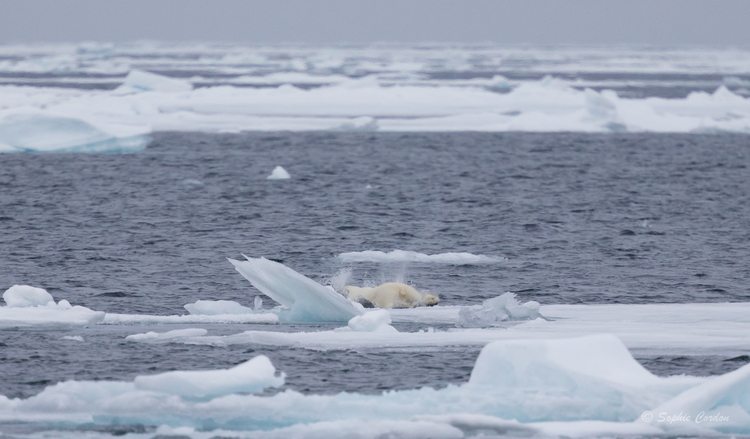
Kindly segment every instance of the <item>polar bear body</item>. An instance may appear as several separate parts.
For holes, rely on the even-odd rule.
[[[409,285],[395,282],[389,282],[373,288],[350,286],[346,286],[344,290],[346,296],[350,299],[356,301],[362,298],[370,302],[378,308],[410,308],[415,306],[424,305],[432,306],[439,302],[438,297],[430,294],[420,292]]]

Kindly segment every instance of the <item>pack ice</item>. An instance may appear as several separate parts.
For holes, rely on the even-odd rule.
[[[735,93],[723,85],[711,93],[694,91],[684,98],[625,98],[610,90],[578,89],[576,83],[548,76],[539,80],[506,83],[498,88],[489,83],[417,83],[406,80],[389,80],[373,75],[362,78],[351,78],[332,75],[333,80],[313,89],[298,88],[289,83],[260,88],[225,85],[194,88],[190,82],[133,69],[116,90],[72,90],[63,88],[0,86],[0,151],[130,152],[144,149],[152,131],[239,132],[249,130],[366,130],[399,131],[660,132],[750,132],[750,99]]]
[[[257,357],[236,367],[211,371],[178,371],[150,376],[139,376],[132,382],[64,382],[49,386],[38,395],[25,399],[0,398],[0,420],[7,422],[54,422],[63,420],[68,424],[123,424],[166,425],[170,428],[188,427],[208,431],[241,430],[304,434],[332,425],[347,432],[353,425],[389,425],[390,435],[418,425],[424,431],[442,430],[452,432],[452,437],[463,437],[481,431],[503,434],[513,433],[527,436],[564,435],[573,436],[750,433],[750,364],[718,377],[673,376],[665,378],[654,376],[637,363],[617,337],[607,334],[567,339],[507,340],[490,343],[481,351],[467,383],[437,390],[430,388],[386,392],[380,395],[345,393],[333,395],[303,395],[289,388],[272,396],[254,395],[265,388],[283,385],[283,374],[277,377],[274,366],[264,357]],[[691,415],[692,421],[659,422],[660,413]],[[697,415],[703,422],[694,422]]]

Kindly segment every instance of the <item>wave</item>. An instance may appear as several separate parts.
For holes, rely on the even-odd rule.
[[[413,251],[395,250],[388,252],[376,251],[368,250],[370,251],[352,252],[341,253],[336,257],[344,263],[359,262],[396,263],[429,263],[459,265],[495,264],[508,260],[503,257],[479,255],[463,252],[456,253],[452,252],[429,255]]]

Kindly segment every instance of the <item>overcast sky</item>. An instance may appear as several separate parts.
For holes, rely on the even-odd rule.
[[[0,0],[0,43],[101,41],[120,42],[141,40],[270,43],[296,42],[317,43],[420,42],[493,42],[501,44],[613,44],[692,45],[750,48],[750,0],[461,0],[347,0],[86,0]]]

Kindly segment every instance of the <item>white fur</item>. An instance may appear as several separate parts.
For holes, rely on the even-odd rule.
[[[409,285],[401,283],[391,282],[386,283],[374,288],[350,286],[345,286],[344,291],[345,295],[350,299],[356,301],[360,298],[370,301],[374,305],[379,308],[409,308],[421,305],[427,305],[431,306],[437,304],[439,301],[438,297],[430,294],[420,292]]]

